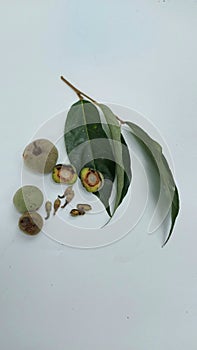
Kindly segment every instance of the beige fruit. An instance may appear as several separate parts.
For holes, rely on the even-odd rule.
[[[57,161],[58,157],[58,151],[54,144],[50,141],[46,139],[38,139],[28,144],[30,145],[27,145],[23,153],[23,157],[25,165],[32,170],[39,173],[50,173],[55,165]]]

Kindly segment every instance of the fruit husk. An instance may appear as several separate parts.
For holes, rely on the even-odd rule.
[[[77,174],[75,168],[70,164],[56,164],[58,165],[54,166],[52,174],[52,178],[56,183],[73,184],[76,182],[77,178]]]
[[[19,222],[18,225],[20,229],[21,230],[28,235],[29,235],[33,236],[38,234],[42,229],[43,225],[43,220],[41,216],[36,212],[28,213],[30,212],[26,212],[19,218]]]
[[[103,176],[99,171],[95,171],[94,169],[87,168],[83,168],[80,174],[81,181],[83,186],[85,187],[88,192],[96,192],[102,187],[104,180]],[[95,178],[95,180],[94,184],[92,183],[91,182],[89,179],[91,176],[92,174]]]
[[[54,144],[50,141],[46,139],[38,139],[34,141],[27,145],[23,153],[23,157],[25,165],[30,169],[35,172],[42,173],[50,173],[55,165],[57,161],[58,157],[58,151]]]
[[[43,202],[43,195],[41,191],[38,187],[30,185],[26,185],[18,189],[13,198],[13,202],[15,207],[20,213],[31,212],[35,211],[40,208]]]

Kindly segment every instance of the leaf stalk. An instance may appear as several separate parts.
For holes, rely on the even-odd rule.
[[[87,95],[77,88],[66,79],[62,76],[60,77],[62,81],[68,85],[78,96],[80,99],[81,101],[83,98],[83,96],[87,98],[91,101],[96,104],[99,104],[96,101],[89,96]]]
[[[99,106],[99,103],[95,100],[77,88],[66,79],[62,76],[60,77],[62,81],[66,84],[76,93],[80,100],[83,100],[83,97],[85,97],[89,99],[90,101]],[[125,124],[125,121],[124,121],[117,116],[115,114],[116,119],[121,123],[119,124]]]

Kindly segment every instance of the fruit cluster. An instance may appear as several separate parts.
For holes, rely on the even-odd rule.
[[[54,211],[53,214],[54,216],[59,208],[65,208],[68,203],[70,203],[74,196],[73,184],[77,181],[77,175],[76,170],[72,164],[56,164],[58,157],[58,150],[52,142],[46,139],[39,139],[30,143],[24,150],[23,155],[24,164],[33,172],[44,174],[52,173],[52,179],[57,183],[69,185],[64,192],[63,195],[58,195],[53,204]],[[37,235],[42,229],[44,221],[41,216],[37,211],[42,205],[44,200],[43,194],[39,188],[33,185],[25,185],[16,191],[13,198],[14,207],[23,215],[19,219],[19,228],[25,233],[31,235]],[[82,184],[88,192],[96,192],[102,187],[104,179],[101,173],[89,168],[83,168],[79,175]],[[77,207],[70,211],[70,215],[73,216],[83,215],[88,211],[92,209],[89,204],[77,204]],[[52,209],[52,204],[48,199],[45,203],[46,216],[45,221],[50,217],[50,213]],[[61,199],[65,198],[65,203],[61,206]]]

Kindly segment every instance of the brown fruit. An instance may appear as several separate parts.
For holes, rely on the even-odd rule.
[[[41,216],[36,212],[31,212],[33,213],[26,212],[20,217],[19,222],[18,224],[20,229],[25,233],[29,235],[34,235],[38,234],[41,230],[43,226],[43,220]]]

